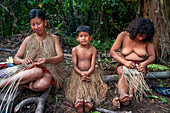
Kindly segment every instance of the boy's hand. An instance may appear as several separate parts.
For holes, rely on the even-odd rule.
[[[89,82],[90,81],[90,77],[88,76],[88,72],[82,72],[82,77],[81,81],[84,82]]]
[[[84,76],[83,75],[81,81],[84,82],[86,81],[86,77]]]

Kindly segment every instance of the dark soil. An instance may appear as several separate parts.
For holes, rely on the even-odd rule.
[[[116,96],[118,96],[117,86],[117,82],[109,82],[107,84],[109,88],[108,93],[107,91],[107,96],[104,102],[103,102],[98,106],[95,107],[100,108],[101,108],[116,112],[125,112],[144,113],[166,113],[170,112],[170,98],[161,94],[157,93],[154,91],[152,91],[153,95],[160,97],[158,98],[149,98],[145,97],[143,101],[139,103],[132,101],[131,105],[126,107],[122,107],[119,109],[115,109],[112,104],[112,99]],[[65,99],[65,97],[63,89],[59,89],[57,90],[53,87],[47,100],[45,106],[44,113],[76,113],[76,111],[73,106],[69,101]],[[108,75],[113,74],[115,67],[116,62],[114,61],[110,62],[104,60],[102,61],[98,59],[106,56],[110,58],[111,57],[107,54],[108,52],[105,53],[98,53],[98,57],[97,60],[99,68],[103,70],[106,73],[103,75]],[[146,79],[147,82],[150,87],[154,85],[159,86],[160,84],[164,86],[165,87],[170,87],[170,78],[165,78],[167,79]],[[27,89],[25,89],[19,96],[19,100],[18,98],[17,102],[20,102],[25,99],[30,97],[41,96],[42,92],[36,93],[38,92],[33,92]],[[64,65],[64,71],[68,77],[71,74],[72,70],[72,65],[71,58],[67,57],[65,57],[65,59],[63,63]],[[24,106],[20,109],[18,113],[34,113],[36,108],[36,103],[32,103]],[[14,56],[16,52],[17,51],[0,51],[0,62],[3,62],[9,56]],[[163,102],[160,98],[164,98],[168,101],[167,102]],[[96,111],[93,107],[92,112]],[[68,47],[64,46],[66,47],[64,48],[70,48]],[[14,49],[16,48],[12,48],[10,49]]]

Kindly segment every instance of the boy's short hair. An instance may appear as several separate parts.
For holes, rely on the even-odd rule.
[[[83,26],[79,26],[76,30],[76,34],[78,37],[79,32],[88,32],[90,36],[91,34],[92,36],[92,32],[90,27],[86,25],[81,25]]]

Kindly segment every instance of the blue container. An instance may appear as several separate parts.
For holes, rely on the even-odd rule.
[[[7,63],[7,65],[6,63],[7,67],[13,67],[14,65],[14,63]]]

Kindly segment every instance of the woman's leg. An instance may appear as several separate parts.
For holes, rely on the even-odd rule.
[[[34,91],[43,91],[47,89],[50,85],[52,78],[50,74],[48,73],[44,73],[42,77],[39,79],[35,81],[30,83],[29,85],[29,89],[33,90]]]
[[[129,96],[129,92],[128,87],[126,83],[126,81],[123,75],[122,76],[123,72],[123,66],[119,66],[117,69],[117,74],[119,75],[118,86],[118,90],[120,97],[119,98],[117,97],[114,98],[112,102],[113,102],[113,104],[116,108],[120,108],[120,103],[122,103],[124,105],[128,105],[129,104],[129,100],[131,100],[133,96],[131,93]]]
[[[9,85],[13,82],[15,81],[19,81],[21,78],[20,85],[21,85],[31,82],[36,81],[34,80],[40,79],[43,75],[43,70],[41,68],[35,67],[33,68],[31,68],[31,69],[20,72],[8,78],[3,80],[3,81],[0,82],[0,88],[3,88],[6,84]]]

